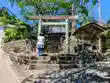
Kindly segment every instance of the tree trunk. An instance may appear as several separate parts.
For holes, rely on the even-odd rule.
[[[72,10],[72,15],[74,15],[75,17],[76,13],[76,0],[73,1]],[[75,33],[73,32],[77,29],[75,29],[76,25],[76,19],[75,19],[73,20],[72,21],[72,33]]]

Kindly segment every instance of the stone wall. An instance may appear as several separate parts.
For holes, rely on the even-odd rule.
[[[12,41],[4,44],[3,49],[5,52],[10,52],[21,53],[28,54],[32,54],[32,48],[31,50],[32,46],[32,42],[26,39],[24,40]]]

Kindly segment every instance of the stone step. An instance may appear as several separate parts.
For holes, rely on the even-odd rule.
[[[30,63],[36,63],[34,64],[39,63],[44,64],[42,63],[47,64],[49,63],[49,60],[31,60]]]
[[[31,60],[49,60],[50,59],[49,56],[35,56],[31,57]]]
[[[33,57],[32,55],[31,60],[38,60],[38,57],[34,56]]]
[[[60,69],[58,68],[63,69],[67,69],[76,68],[77,67],[76,64],[38,64],[36,65],[31,65],[30,64],[29,69],[37,70],[48,69]]]
[[[60,60],[59,63],[60,63],[64,64],[62,63],[68,64],[72,64],[76,62],[72,60],[67,61],[69,60]]]
[[[29,67],[29,69],[37,70],[48,69],[59,69],[59,64],[30,64]]]
[[[60,64],[59,67],[60,65],[60,69],[66,69],[77,68],[76,64]]]
[[[107,57],[107,61],[110,61],[110,58]]]
[[[51,61],[47,60],[43,61],[44,60],[39,60],[37,61],[31,61],[30,64],[36,64],[34,65],[39,64],[75,64],[77,62],[74,60],[58,60],[60,61],[54,60],[49,60]]]
[[[110,58],[109,54],[108,56],[105,57]]]
[[[67,58],[68,59],[75,58],[75,56],[60,56],[57,58]]]
[[[97,66],[108,67],[110,67],[110,61],[106,61],[104,62],[100,61],[96,63]]]
[[[50,60],[57,60],[58,58],[58,56],[50,56]]]

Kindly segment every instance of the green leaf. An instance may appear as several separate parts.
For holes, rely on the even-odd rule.
[[[18,5],[20,8],[24,8],[24,6],[22,2],[18,2]]]
[[[88,16],[88,11],[85,6],[79,6],[81,7],[77,8],[77,12],[78,12],[87,16]]]
[[[92,0],[92,7],[94,7],[98,1],[99,0]]]
[[[83,0],[84,5],[85,4],[91,1],[89,0]]]
[[[45,2],[52,3],[58,1],[56,0],[44,0]],[[61,1],[62,1],[63,0],[61,0]]]

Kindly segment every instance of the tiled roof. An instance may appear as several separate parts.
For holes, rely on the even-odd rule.
[[[107,29],[104,25],[92,22],[93,23],[89,23],[84,25],[77,29],[76,30],[73,35],[77,33],[78,31],[83,29],[87,27],[92,25],[96,27],[97,28],[101,29],[102,30],[107,30]]]

